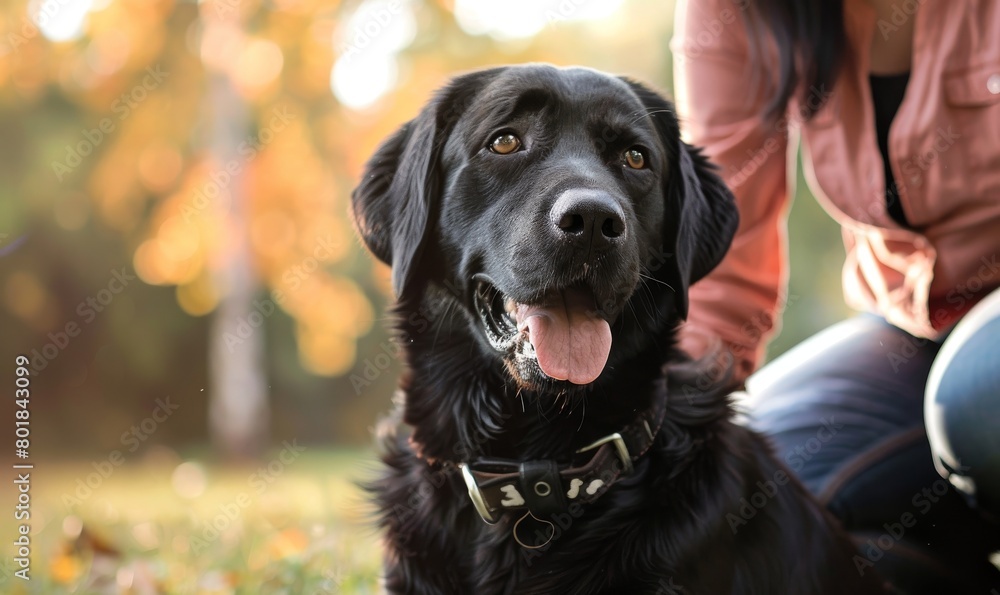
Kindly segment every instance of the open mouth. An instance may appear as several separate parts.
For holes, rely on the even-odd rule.
[[[598,310],[593,292],[588,287],[581,285],[551,290],[539,303],[520,303],[505,294],[487,279],[480,276],[475,291],[475,306],[486,336],[492,347],[498,351],[521,360],[521,364],[534,364],[547,378],[579,385],[589,384],[599,377],[607,363],[612,339],[610,326]]]
[[[517,341],[518,333],[517,324],[515,317],[516,303],[488,281],[481,278],[476,285],[475,296],[475,305],[488,340],[493,348],[502,352],[508,352],[513,349]]]

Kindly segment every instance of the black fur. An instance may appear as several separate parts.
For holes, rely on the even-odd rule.
[[[396,327],[407,363],[397,414],[381,425],[386,473],[371,486],[386,534],[385,586],[392,593],[500,593],[829,594],[882,592],[872,577],[860,577],[851,560],[852,548],[831,519],[794,480],[771,491],[764,506],[741,510],[761,487],[791,474],[774,459],[762,437],[732,422],[726,386],[714,386],[675,346],[676,327],[687,311],[686,289],[719,263],[738,224],[732,196],[704,157],[681,141],[672,104],[640,84],[587,70],[532,65],[489,70],[458,77],[376,152],[352,201],[358,232],[375,255],[393,267]],[[655,399],[668,399],[668,414],[654,446],[629,475],[593,504],[564,515],[557,535],[543,550],[525,550],[512,539],[513,516],[488,527],[474,511],[455,463],[482,456],[568,461],[576,448],[625,426]],[[585,387],[552,380],[493,348],[485,336],[473,302],[476,274],[487,274],[506,295],[526,304],[553,289],[582,284],[592,291],[600,312],[611,323],[613,342],[607,365],[598,380]],[[576,186],[607,192],[623,205],[627,234],[615,248],[594,256],[558,242],[546,217],[556,195]],[[505,130],[521,137],[524,151],[504,156],[489,152],[489,141]],[[625,170],[620,156],[633,145],[642,147],[649,161],[646,170]]]

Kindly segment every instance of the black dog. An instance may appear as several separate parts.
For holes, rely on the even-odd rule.
[[[459,77],[377,151],[352,199],[357,228],[370,251],[393,268],[398,330],[408,366],[398,410],[411,433],[405,437],[390,427],[385,435],[387,473],[372,486],[387,534],[386,587],[392,593],[468,593],[853,594],[883,592],[871,573],[862,578],[852,562],[853,549],[826,514],[772,456],[763,438],[732,422],[726,386],[707,386],[693,364],[666,370],[687,358],[675,347],[676,326],[686,315],[688,286],[710,272],[727,250],[738,221],[732,196],[701,154],[681,141],[672,104],[638,83],[587,70],[534,65],[487,70]]]

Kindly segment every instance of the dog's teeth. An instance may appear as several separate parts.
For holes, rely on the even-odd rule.
[[[516,313],[516,302],[511,298],[509,297],[505,300],[504,305],[505,311],[512,316]]]

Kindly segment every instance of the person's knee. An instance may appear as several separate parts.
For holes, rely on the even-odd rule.
[[[928,381],[925,409],[927,431],[938,471],[957,488],[973,498],[977,506],[989,515],[1000,518],[1000,299],[992,309],[960,324],[946,342],[933,365]]]

